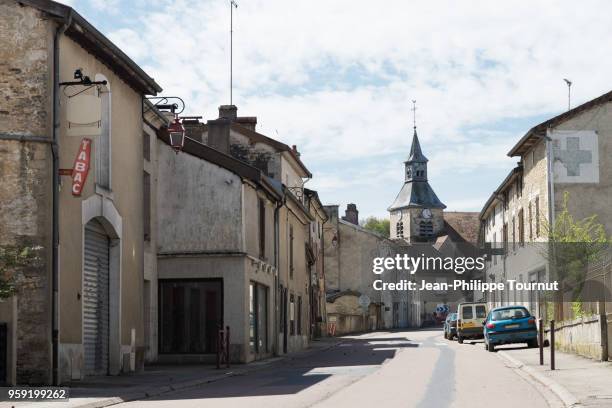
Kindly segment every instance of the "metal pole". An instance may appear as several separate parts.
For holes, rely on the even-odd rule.
[[[226,367],[229,368],[230,366],[230,327],[228,326],[226,326]]]
[[[233,103],[233,9],[239,7],[235,0],[230,0],[230,105],[234,104]]]
[[[233,1],[231,1],[230,4],[230,105],[234,104],[233,103]]]
[[[550,349],[551,347],[550,356],[550,366],[551,370],[555,370],[555,321],[551,319],[550,324]]]
[[[541,317],[539,320],[539,329],[538,336],[539,334],[539,339],[538,343],[539,343],[540,364],[540,365],[544,365],[544,350],[543,331],[544,333],[543,326],[543,320]]]

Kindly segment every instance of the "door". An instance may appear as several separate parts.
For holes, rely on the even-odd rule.
[[[85,375],[108,375],[109,349],[109,261],[110,241],[108,236],[100,223],[94,220],[89,222],[85,227],[84,240],[83,301],[83,342],[85,362]]]

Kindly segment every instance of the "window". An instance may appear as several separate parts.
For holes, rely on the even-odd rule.
[[[462,319],[473,319],[473,308],[470,304],[470,306],[464,306],[462,309]]]
[[[404,232],[403,223],[404,222],[400,221],[396,224],[396,234],[398,238],[404,238]]]
[[[493,233],[493,248],[497,248],[498,246],[496,240],[496,233]],[[497,263],[497,255],[494,255],[492,256],[493,260],[493,264],[496,265]]]
[[[433,225],[432,221],[422,221],[419,225],[419,235],[423,237],[428,237],[433,236]]]
[[[518,215],[518,226],[519,244],[520,246],[524,246],[525,242],[524,235],[524,214],[523,209],[520,209]]]
[[[507,223],[504,223],[502,230],[503,237],[502,238],[503,244],[503,248],[504,256],[506,256],[508,248],[508,227]]]
[[[532,204],[533,203],[529,202],[528,209],[528,213],[529,233],[529,241],[532,241],[533,239],[533,219],[532,208]]]
[[[475,306],[476,312],[476,318],[486,318],[486,309],[484,305],[477,305]]]
[[[511,308],[495,311],[492,315],[491,321],[508,320],[522,318],[530,317],[529,312],[523,307],[518,307],[516,308]]]
[[[290,225],[289,232],[289,271],[291,280],[293,278],[294,268],[294,234],[293,227],[294,226]]]
[[[289,311],[289,321],[290,335],[295,335],[295,303],[294,294],[290,294]]]
[[[300,335],[302,334],[302,297],[298,295],[297,308],[297,334]]]
[[[268,287],[255,282],[251,282],[249,288],[249,342],[250,348],[253,353],[267,352],[267,334],[268,330],[267,317],[268,311],[267,307],[268,297]]]
[[[143,136],[143,158],[148,161],[150,161],[150,137],[148,133],[144,131]]]
[[[150,175],[145,171],[143,174],[143,223],[144,241],[151,241],[151,188]]]
[[[264,200],[260,197],[258,200],[258,205],[259,215],[258,219],[259,227],[259,258],[263,260],[266,258],[265,256],[266,246],[265,248],[266,234],[266,220],[265,213],[266,209]]]
[[[512,231],[512,248],[514,252],[516,249],[516,226],[515,217],[512,217],[512,225],[511,223]]]
[[[540,221],[539,202],[539,196],[536,196],[535,201],[535,236],[538,237],[540,236]]]

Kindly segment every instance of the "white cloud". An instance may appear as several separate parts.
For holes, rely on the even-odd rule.
[[[411,99],[418,100],[417,117],[421,142],[431,162],[432,177],[443,173],[450,177],[487,168],[510,168],[515,160],[504,155],[526,129],[493,131],[490,124],[503,122],[506,127],[519,119],[545,113],[556,114],[566,107],[566,90],[562,77],[572,78],[575,102],[587,100],[609,90],[612,55],[609,51],[611,3],[606,1],[562,2],[550,0],[509,2],[455,1],[422,2],[397,0],[384,3],[352,0],[324,1],[244,0],[234,14],[234,101],[242,114],[258,116],[261,131],[299,147],[321,191],[359,183],[401,182],[401,159],[407,154],[412,133]],[[229,100],[229,1],[194,2],[177,0],[142,9],[135,28],[119,27],[108,36],[137,60],[146,60],[145,69],[164,87],[165,94],[183,96],[188,102],[187,112],[216,118],[216,107]],[[116,1],[90,0],[95,7],[110,9]],[[385,160],[383,171],[367,167]],[[349,167],[354,170],[350,175],[342,170]],[[468,202],[456,196],[454,202]],[[492,180],[489,190],[500,180]]]

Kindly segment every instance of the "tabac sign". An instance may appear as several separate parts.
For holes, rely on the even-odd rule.
[[[80,196],[89,172],[92,139],[84,138],[81,141],[73,169],[72,176],[72,192],[73,196]]]

